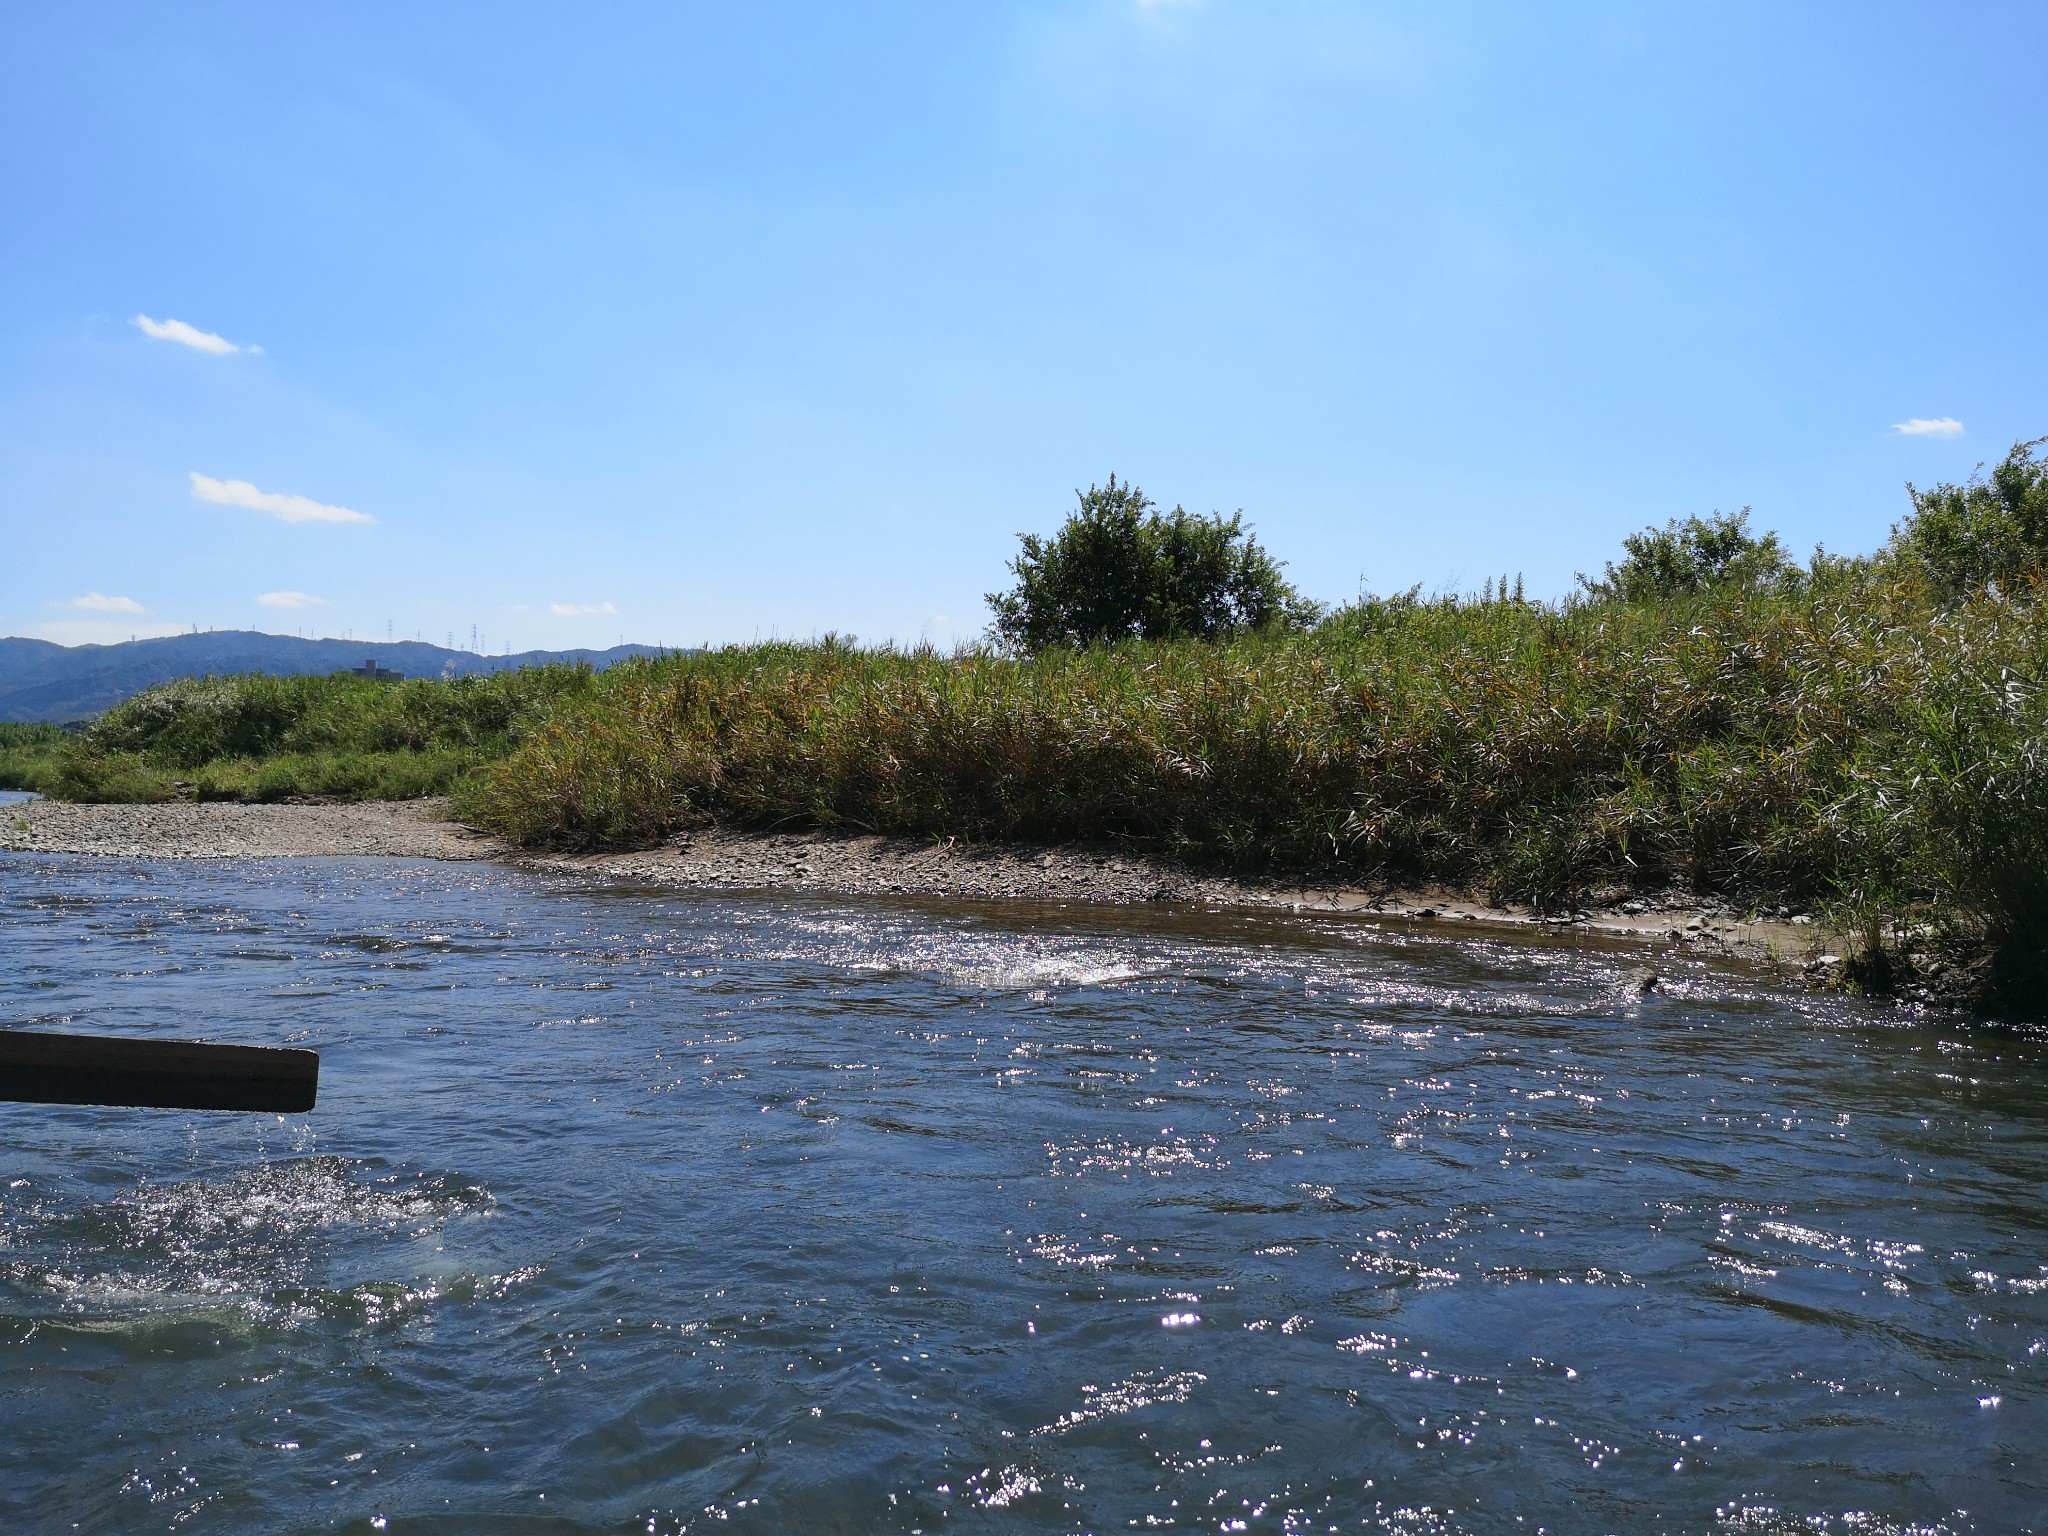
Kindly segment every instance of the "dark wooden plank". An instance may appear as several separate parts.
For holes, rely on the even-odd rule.
[[[313,1109],[316,1100],[319,1058],[313,1051],[151,1039],[0,1030],[0,1099],[18,1102],[296,1113]]]

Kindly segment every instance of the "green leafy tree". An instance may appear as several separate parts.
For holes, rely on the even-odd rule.
[[[1018,582],[1009,592],[988,594],[995,637],[1008,649],[1032,653],[1058,646],[1082,647],[1127,638],[1220,638],[1236,631],[1311,623],[1319,612],[1282,578],[1281,568],[1243,525],[1242,514],[1197,516],[1177,507],[1162,515],[1140,489],[1111,475],[1109,483],[1078,494],[1079,508],[1051,538],[1020,534],[1022,549],[1009,565]]]
[[[1670,521],[1661,529],[1652,526],[1623,539],[1627,557],[1619,564],[1608,562],[1602,580],[1577,577],[1582,587],[1594,598],[1631,602],[1650,601],[1729,588],[1783,586],[1798,581],[1798,568],[1786,555],[1775,533],[1765,532],[1760,538],[1748,532],[1749,507],[1736,514]]]
[[[1893,531],[1892,550],[1896,556],[1922,567],[1941,596],[1954,601],[1995,586],[2003,592],[2048,570],[2048,462],[2036,455],[2048,438],[2017,443],[1986,480],[1980,472],[1964,485],[1940,484],[1924,492],[1908,484],[1915,511]]]

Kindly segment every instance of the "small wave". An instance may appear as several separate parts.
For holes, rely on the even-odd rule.
[[[1077,1145],[1047,1144],[1049,1171],[1055,1176],[1075,1176],[1090,1171],[1130,1173],[1141,1172],[1153,1177],[1168,1176],[1177,1171],[1213,1169],[1217,1139],[1212,1136],[1172,1136],[1160,1142],[1144,1143],[1122,1140],[1105,1140]]]
[[[1059,1434],[1113,1417],[1128,1414],[1159,1403],[1185,1403],[1191,1399],[1195,1388],[1209,1379],[1204,1373],[1192,1371],[1173,1372],[1139,1371],[1125,1380],[1105,1388],[1089,1385],[1082,1387],[1084,1402],[1079,1408],[1029,1432],[1033,1437]]]
[[[461,1213],[483,1210],[495,1203],[487,1190],[449,1174],[412,1179],[397,1175],[365,1180],[355,1176],[356,1163],[332,1155],[264,1162],[222,1181],[138,1185],[134,1190],[91,1208],[81,1219],[99,1223],[123,1246],[160,1246],[171,1251],[218,1247],[224,1241],[276,1242],[334,1226],[426,1229]]]
[[[1152,972],[1131,960],[1088,954],[1017,953],[1006,946],[958,951],[943,948],[922,953],[912,951],[869,962],[860,968],[893,973],[920,972],[963,988],[982,991],[1007,992],[1106,987],[1140,979]]]
[[[999,1469],[988,1468],[967,1478],[965,1482],[967,1492],[979,1507],[986,1509],[1004,1509],[1024,1498],[1044,1491],[1040,1475],[1012,1464]]]
[[[15,1213],[5,1237],[11,1261],[0,1265],[0,1278],[22,1298],[44,1298],[70,1317],[120,1318],[125,1314],[241,1306],[273,1322],[300,1316],[382,1321],[432,1297],[436,1287],[372,1280],[323,1288],[313,1274],[330,1260],[336,1240],[421,1237],[460,1215],[482,1213],[496,1204],[486,1188],[453,1176],[363,1178],[357,1165],[339,1157],[315,1156],[259,1164],[225,1180],[139,1185],[110,1199],[68,1210],[38,1203]]]
[[[782,948],[770,957],[822,962],[847,971],[884,976],[921,975],[972,991],[1012,992],[1113,986],[1166,972],[1166,958],[1147,959],[1132,948],[1083,939],[1066,940],[1041,935],[995,934],[952,930],[918,931],[890,922],[821,919],[793,924],[808,942]]]
[[[1894,1521],[1868,1511],[1853,1510],[1832,1514],[1793,1515],[1771,1504],[1726,1504],[1715,1511],[1715,1530],[1733,1536],[1948,1536],[1959,1528],[1946,1522]],[[1964,1511],[1956,1512],[1966,1522],[1960,1529],[1973,1528]]]

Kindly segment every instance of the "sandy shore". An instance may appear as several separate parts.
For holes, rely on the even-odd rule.
[[[584,856],[534,855],[451,821],[444,801],[319,805],[164,804],[158,805],[77,805],[40,801],[0,806],[0,850],[158,858],[275,858],[389,856],[453,860],[499,859],[532,868],[603,880],[677,888],[1132,903],[1159,901],[1361,915],[1425,923],[1579,932],[1785,962],[1822,979],[1833,957],[1822,957],[1818,929],[1798,921],[1759,921],[1681,900],[1630,903],[1560,919],[1488,904],[1468,894],[1442,890],[1370,890],[1229,879],[1195,874],[1128,853],[1067,847],[980,846],[833,832],[762,834],[706,829],[651,851]]]

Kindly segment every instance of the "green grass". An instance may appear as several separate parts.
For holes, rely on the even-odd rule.
[[[477,766],[503,757],[554,705],[591,687],[588,671],[548,667],[442,681],[374,682],[347,674],[279,678],[258,675],[185,680],[153,688],[118,706],[40,763],[37,787],[57,797],[79,801],[402,799],[453,792]]]
[[[63,754],[66,733],[56,725],[0,723],[0,789],[37,791],[47,793],[56,782]]]

